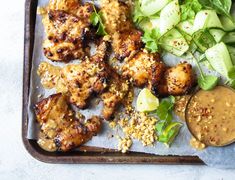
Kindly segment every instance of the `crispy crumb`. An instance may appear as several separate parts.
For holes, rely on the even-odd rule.
[[[113,129],[117,126],[117,123],[114,121],[113,121],[109,123],[109,127]]]
[[[185,121],[185,114],[186,106],[191,96],[189,95],[183,95],[185,96],[180,96],[176,97],[176,102],[174,108],[174,112],[177,113],[175,114],[179,116],[181,120]]]

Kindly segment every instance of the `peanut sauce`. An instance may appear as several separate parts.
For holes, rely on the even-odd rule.
[[[235,91],[228,87],[222,86],[217,86],[216,88],[210,91],[206,91],[202,90],[198,91],[195,95],[193,95],[187,106],[186,115],[186,121],[189,129],[193,136],[199,141],[206,145],[213,146],[223,146],[232,143],[235,139]]]

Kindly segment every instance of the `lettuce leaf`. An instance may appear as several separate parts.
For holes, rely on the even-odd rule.
[[[202,9],[202,5],[197,1],[199,0],[185,0],[180,7],[181,7],[181,21],[190,20],[190,19],[194,19],[195,16],[197,12],[198,12]]]

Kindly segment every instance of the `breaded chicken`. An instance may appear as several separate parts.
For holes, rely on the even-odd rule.
[[[94,56],[89,59],[86,60],[79,64],[68,65],[62,69],[61,74],[61,76],[68,89],[69,95],[70,96],[69,101],[74,104],[79,108],[82,109],[87,107],[87,101],[91,95],[95,93],[98,94],[102,93],[107,87],[108,85],[109,71],[108,73],[109,69],[108,65],[102,60],[105,58],[106,44],[106,42],[102,42],[100,46],[98,47],[97,52]]]
[[[131,19],[131,9],[128,5],[123,2],[116,0],[102,0],[101,3],[101,10],[103,17],[104,21],[105,29],[107,32],[111,37],[112,47],[114,51],[116,58],[120,60],[130,57],[140,50],[140,49],[143,45],[141,39],[142,32],[135,28],[133,23]]]
[[[80,2],[73,0],[50,0],[49,7],[48,5],[47,11],[42,14],[43,18],[42,22],[43,22],[47,38],[46,39],[43,44],[43,50],[46,57],[51,60],[56,61],[69,61],[75,59],[82,59],[86,54],[85,48],[87,47],[85,44],[86,40],[89,39],[88,35],[90,35],[89,31],[91,31],[90,27],[91,27],[90,17],[93,11],[93,5],[90,3],[86,3],[85,5],[81,5]]]
[[[79,0],[50,0],[49,3],[48,8],[51,10],[60,10],[65,11],[69,13],[71,13],[75,15],[76,15],[77,11],[77,10],[81,5]]]
[[[134,86],[140,87],[147,86],[154,94],[163,96],[170,95],[182,95],[187,93],[191,89],[194,84],[195,80],[193,70],[191,65],[187,63],[181,63],[175,67],[167,68],[164,64],[160,59],[159,54],[155,53],[150,53],[143,51],[139,51],[136,55],[124,64],[122,68],[122,76],[127,79],[134,84]]]
[[[157,88],[157,92],[161,95],[165,96],[166,95],[183,95],[187,93],[193,86],[195,83],[195,75],[193,71],[193,69],[191,65],[187,63],[181,63],[177,65],[177,66],[169,68],[165,71],[164,76],[163,76],[159,86]]]
[[[69,94],[70,96],[69,101],[75,105],[79,108],[82,109],[87,107],[87,101],[89,98],[93,93],[97,93],[98,94],[103,92],[107,87],[107,80],[109,75],[108,74],[106,70],[106,65],[103,63],[98,63],[90,61],[85,61],[80,64],[73,65],[69,65],[62,69],[61,75],[68,89]]]
[[[109,67],[104,60],[107,53],[107,42],[102,42],[97,49],[97,53],[89,59],[84,60],[79,64],[71,64],[61,68],[52,65],[45,62],[41,63],[38,69],[37,74],[41,77],[41,81],[45,88],[56,88],[58,92],[62,92],[67,93],[69,97],[69,101],[78,107],[78,108],[83,109],[87,107],[88,102],[87,102],[91,95],[95,93],[98,94],[102,93],[108,86],[109,73],[110,73]]]
[[[45,88],[56,88],[58,92],[65,92],[68,96],[69,102],[75,104],[78,108],[82,109],[87,107],[89,98],[94,94],[100,96],[104,103],[103,115],[106,120],[110,119],[116,109],[122,101],[128,91],[128,85],[126,80],[122,79],[118,73],[105,62],[106,57],[107,53],[107,42],[102,41],[98,47],[96,54],[89,59],[83,61],[79,64],[74,64],[68,65],[62,68],[49,64],[45,62],[41,63],[38,69],[38,74],[41,78],[41,81]]]
[[[101,99],[103,100],[103,104],[104,106],[102,112],[104,119],[108,120],[112,117],[119,106],[123,101],[127,94],[129,89],[129,85],[127,81],[122,78],[121,77],[121,76],[114,71],[115,70],[110,69],[110,78],[107,90],[103,93],[102,92]]]
[[[35,110],[38,123],[39,122],[41,130],[40,131],[38,143],[44,150],[49,151],[55,151],[59,150],[63,151],[67,151],[77,147],[83,144],[88,141],[95,135],[100,131],[102,123],[102,119],[96,116],[94,116],[90,119],[85,122],[82,118],[79,119],[75,117],[75,113],[69,106],[68,102],[66,98],[67,97],[60,93],[59,94],[55,94],[48,97],[42,100],[35,105]]]
[[[166,68],[164,64],[160,59],[160,55],[157,53],[149,53],[145,51],[139,51],[135,56],[126,62],[125,63],[122,68],[122,76],[125,78],[130,80],[134,85],[138,87],[142,87],[146,85],[150,86],[154,86],[158,85]]]

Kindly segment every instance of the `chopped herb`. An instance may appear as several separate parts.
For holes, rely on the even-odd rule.
[[[140,6],[140,2],[139,1],[135,1],[133,15],[133,22],[138,24],[139,23],[144,19],[146,18],[146,17],[141,10]]]
[[[191,54],[191,55],[196,63],[197,66],[200,72],[200,77],[198,79],[198,84],[201,89],[206,90],[212,90],[217,85],[219,81],[219,77],[210,75],[205,75],[201,68],[200,64],[196,58],[195,59],[194,55]]]
[[[226,83],[226,84],[235,89],[235,80],[228,80]]]
[[[145,31],[144,36],[143,35],[142,40],[145,44],[146,49],[153,53],[156,52],[160,51],[159,50],[158,41],[161,35],[160,36],[160,32],[159,29],[154,29],[150,31]]]
[[[164,143],[169,146],[174,140],[176,136],[177,136],[182,125],[181,123],[177,122],[171,122],[160,135],[158,138],[159,141]]]
[[[172,122],[173,118],[172,112],[174,107],[175,99],[173,96],[170,96],[166,99],[162,100],[156,112],[156,113],[160,120],[156,125],[155,129],[158,135],[158,141],[162,142],[168,145],[170,145],[173,141],[179,132],[181,125],[181,123],[177,122]]]
[[[98,28],[96,32],[96,34],[102,36],[107,35],[107,32],[105,31],[105,27],[102,20],[102,13],[101,11],[97,13],[95,6],[93,4],[94,11],[91,15],[90,19],[93,26],[98,26]]]
[[[203,7],[209,9],[207,8],[213,9],[219,14],[224,15],[231,19],[233,22],[234,20],[230,14],[230,10],[232,5],[232,1],[230,0],[199,0],[200,3]]]
[[[161,120],[166,120],[171,121],[172,119],[172,114],[171,112],[174,106],[175,100],[174,96],[169,96],[169,98],[167,99],[162,100],[156,112],[158,116]]]
[[[235,80],[235,66],[233,66],[228,72],[228,77],[231,79]]]
[[[202,75],[204,76],[200,76],[198,79],[198,83],[200,87],[204,90],[210,90],[212,89],[218,84],[219,78],[215,76],[209,75]]]
[[[181,7],[181,21],[189,20],[190,19],[194,19],[195,16],[197,12],[198,12],[202,9],[202,5],[197,1],[199,0],[185,0],[180,7]]]

